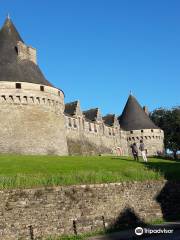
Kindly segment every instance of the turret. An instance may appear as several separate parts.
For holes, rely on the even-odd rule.
[[[141,106],[136,99],[132,94],[130,94],[123,111],[121,117],[120,115],[119,120],[121,127],[121,128],[125,130],[127,134],[127,139],[129,147],[130,147],[131,144],[135,142],[138,143],[142,140],[144,141],[147,150],[147,154],[150,155],[157,155],[158,152],[163,152],[164,148],[163,139],[164,141],[164,135],[163,130],[160,129],[152,122],[147,113]],[[131,152],[129,148],[129,153]]]
[[[53,86],[44,76],[37,64],[36,57],[36,49],[26,45],[9,17],[8,16],[0,32],[0,110],[0,153],[36,154],[46,154],[67,155],[68,152],[66,139],[64,117],[64,93],[59,89]]]

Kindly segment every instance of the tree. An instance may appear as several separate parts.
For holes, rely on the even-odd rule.
[[[172,151],[175,159],[176,157],[177,159],[177,153],[180,149],[180,106],[169,109],[163,109],[165,108],[155,109],[150,115],[150,117],[154,123],[164,131],[165,140],[164,141],[166,151],[168,149]]]

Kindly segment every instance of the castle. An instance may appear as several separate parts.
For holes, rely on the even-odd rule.
[[[26,45],[20,36],[10,18],[8,16],[0,32],[0,153],[34,154],[71,155],[82,155],[105,154],[126,155],[130,155],[130,146],[134,141],[139,142],[142,138],[146,146],[148,155],[156,155],[158,151],[162,152],[164,135],[162,130],[157,127],[150,119],[146,110],[141,107],[134,96],[130,95],[121,116],[117,118],[113,113],[102,117],[100,110],[96,108],[85,111],[81,110],[80,101],[64,104],[64,94],[62,90],[55,87],[48,81],[46,80],[37,64],[36,55],[36,49]]]

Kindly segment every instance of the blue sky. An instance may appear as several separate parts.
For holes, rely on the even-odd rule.
[[[9,12],[12,20],[26,43],[38,49],[38,62],[47,79],[56,86],[62,89],[66,93],[65,102],[67,102],[79,99],[83,110],[98,106],[101,110],[102,114],[113,113],[119,115],[122,111],[128,97],[130,90],[142,105],[147,105],[151,111],[158,107],[169,107],[180,105],[180,13],[180,1],[176,0],[152,0],[150,1],[140,0],[47,0],[0,0],[0,24],[2,25],[7,14]]]

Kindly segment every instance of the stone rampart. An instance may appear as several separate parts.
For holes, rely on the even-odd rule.
[[[25,83],[23,82],[19,83],[1,82],[0,87],[0,138],[0,152],[3,153],[38,154],[48,154],[67,155],[67,144],[63,111],[64,113],[64,95],[61,90],[51,87],[37,84]]]
[[[100,154],[108,154],[123,155],[127,155],[127,146],[126,133],[118,127],[113,127],[105,125],[103,121],[97,122],[93,122],[86,120],[83,116],[79,117],[74,116],[74,117],[66,115],[65,114],[66,130],[68,143],[69,153],[72,155],[79,155],[83,154],[87,155]]]

